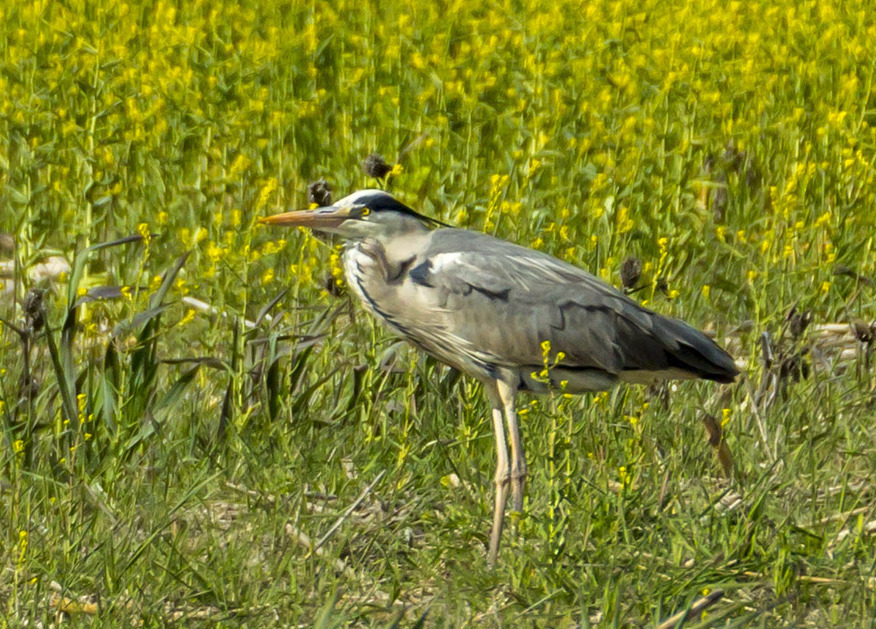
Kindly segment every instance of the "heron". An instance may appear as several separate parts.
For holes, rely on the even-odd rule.
[[[699,379],[731,383],[739,372],[732,357],[709,337],[680,320],[654,313],[588,272],[549,255],[478,231],[455,228],[413,210],[383,189],[359,190],[329,206],[282,213],[259,219],[263,225],[298,226],[335,234],[344,240],[343,266],[347,284],[369,313],[413,346],[480,382],[490,404],[496,448],[495,502],[486,563],[492,568],[497,560],[509,487],[514,511],[522,512],[527,466],[515,404],[518,393],[544,394],[554,390],[575,394],[609,390],[622,383],[647,384],[666,379]]]

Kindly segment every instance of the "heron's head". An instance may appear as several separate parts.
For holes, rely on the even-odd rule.
[[[369,189],[355,192],[332,205],[309,210],[288,212],[258,219],[263,224],[282,226],[302,226],[340,235],[345,238],[353,239],[374,238],[380,239],[426,229],[429,224],[443,224],[418,213],[382,190]]]

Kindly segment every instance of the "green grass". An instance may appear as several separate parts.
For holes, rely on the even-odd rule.
[[[0,516],[0,626],[145,626],[655,626],[719,589],[724,596],[673,627],[872,627],[876,613],[876,431],[873,344],[818,326],[873,321],[876,217],[876,16],[867,2],[651,2],[542,3],[526,0],[499,6],[481,2],[400,7],[358,3],[11,2],[0,7],[0,232],[13,235],[14,250],[0,242],[0,340]],[[255,225],[257,216],[306,204],[306,184],[323,176],[338,197],[375,183],[358,166],[374,150],[402,168],[384,185],[425,214],[546,250],[620,285],[620,262],[633,255],[644,263],[638,300],[714,332],[745,365],[743,378],[729,386],[688,383],[662,389],[625,388],[594,397],[522,399],[522,427],[531,469],[524,513],[509,516],[497,569],[485,568],[495,455],[488,409],[478,386],[397,343],[343,295],[328,294],[334,243]],[[726,481],[703,427],[704,413],[722,422],[737,474]],[[39,281],[35,268],[53,254],[67,259],[69,271]],[[796,338],[786,317],[810,312],[814,323]],[[760,342],[767,332],[777,359],[765,366]]]

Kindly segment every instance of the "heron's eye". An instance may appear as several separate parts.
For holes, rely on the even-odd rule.
[[[371,210],[367,207],[362,207],[360,211],[360,216],[364,217],[368,216],[371,212]]]

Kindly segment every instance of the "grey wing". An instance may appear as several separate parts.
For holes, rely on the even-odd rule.
[[[680,321],[662,316],[644,308],[589,273],[545,254],[479,233],[449,229],[435,232],[421,263],[408,274],[413,282],[437,290],[447,330],[488,356],[498,366],[540,368],[544,359],[543,342],[549,341],[551,357],[561,351],[565,356],[561,364],[568,369],[597,370],[618,376],[630,372],[672,372],[722,381],[731,381],[737,372],[731,357],[706,336]]]

